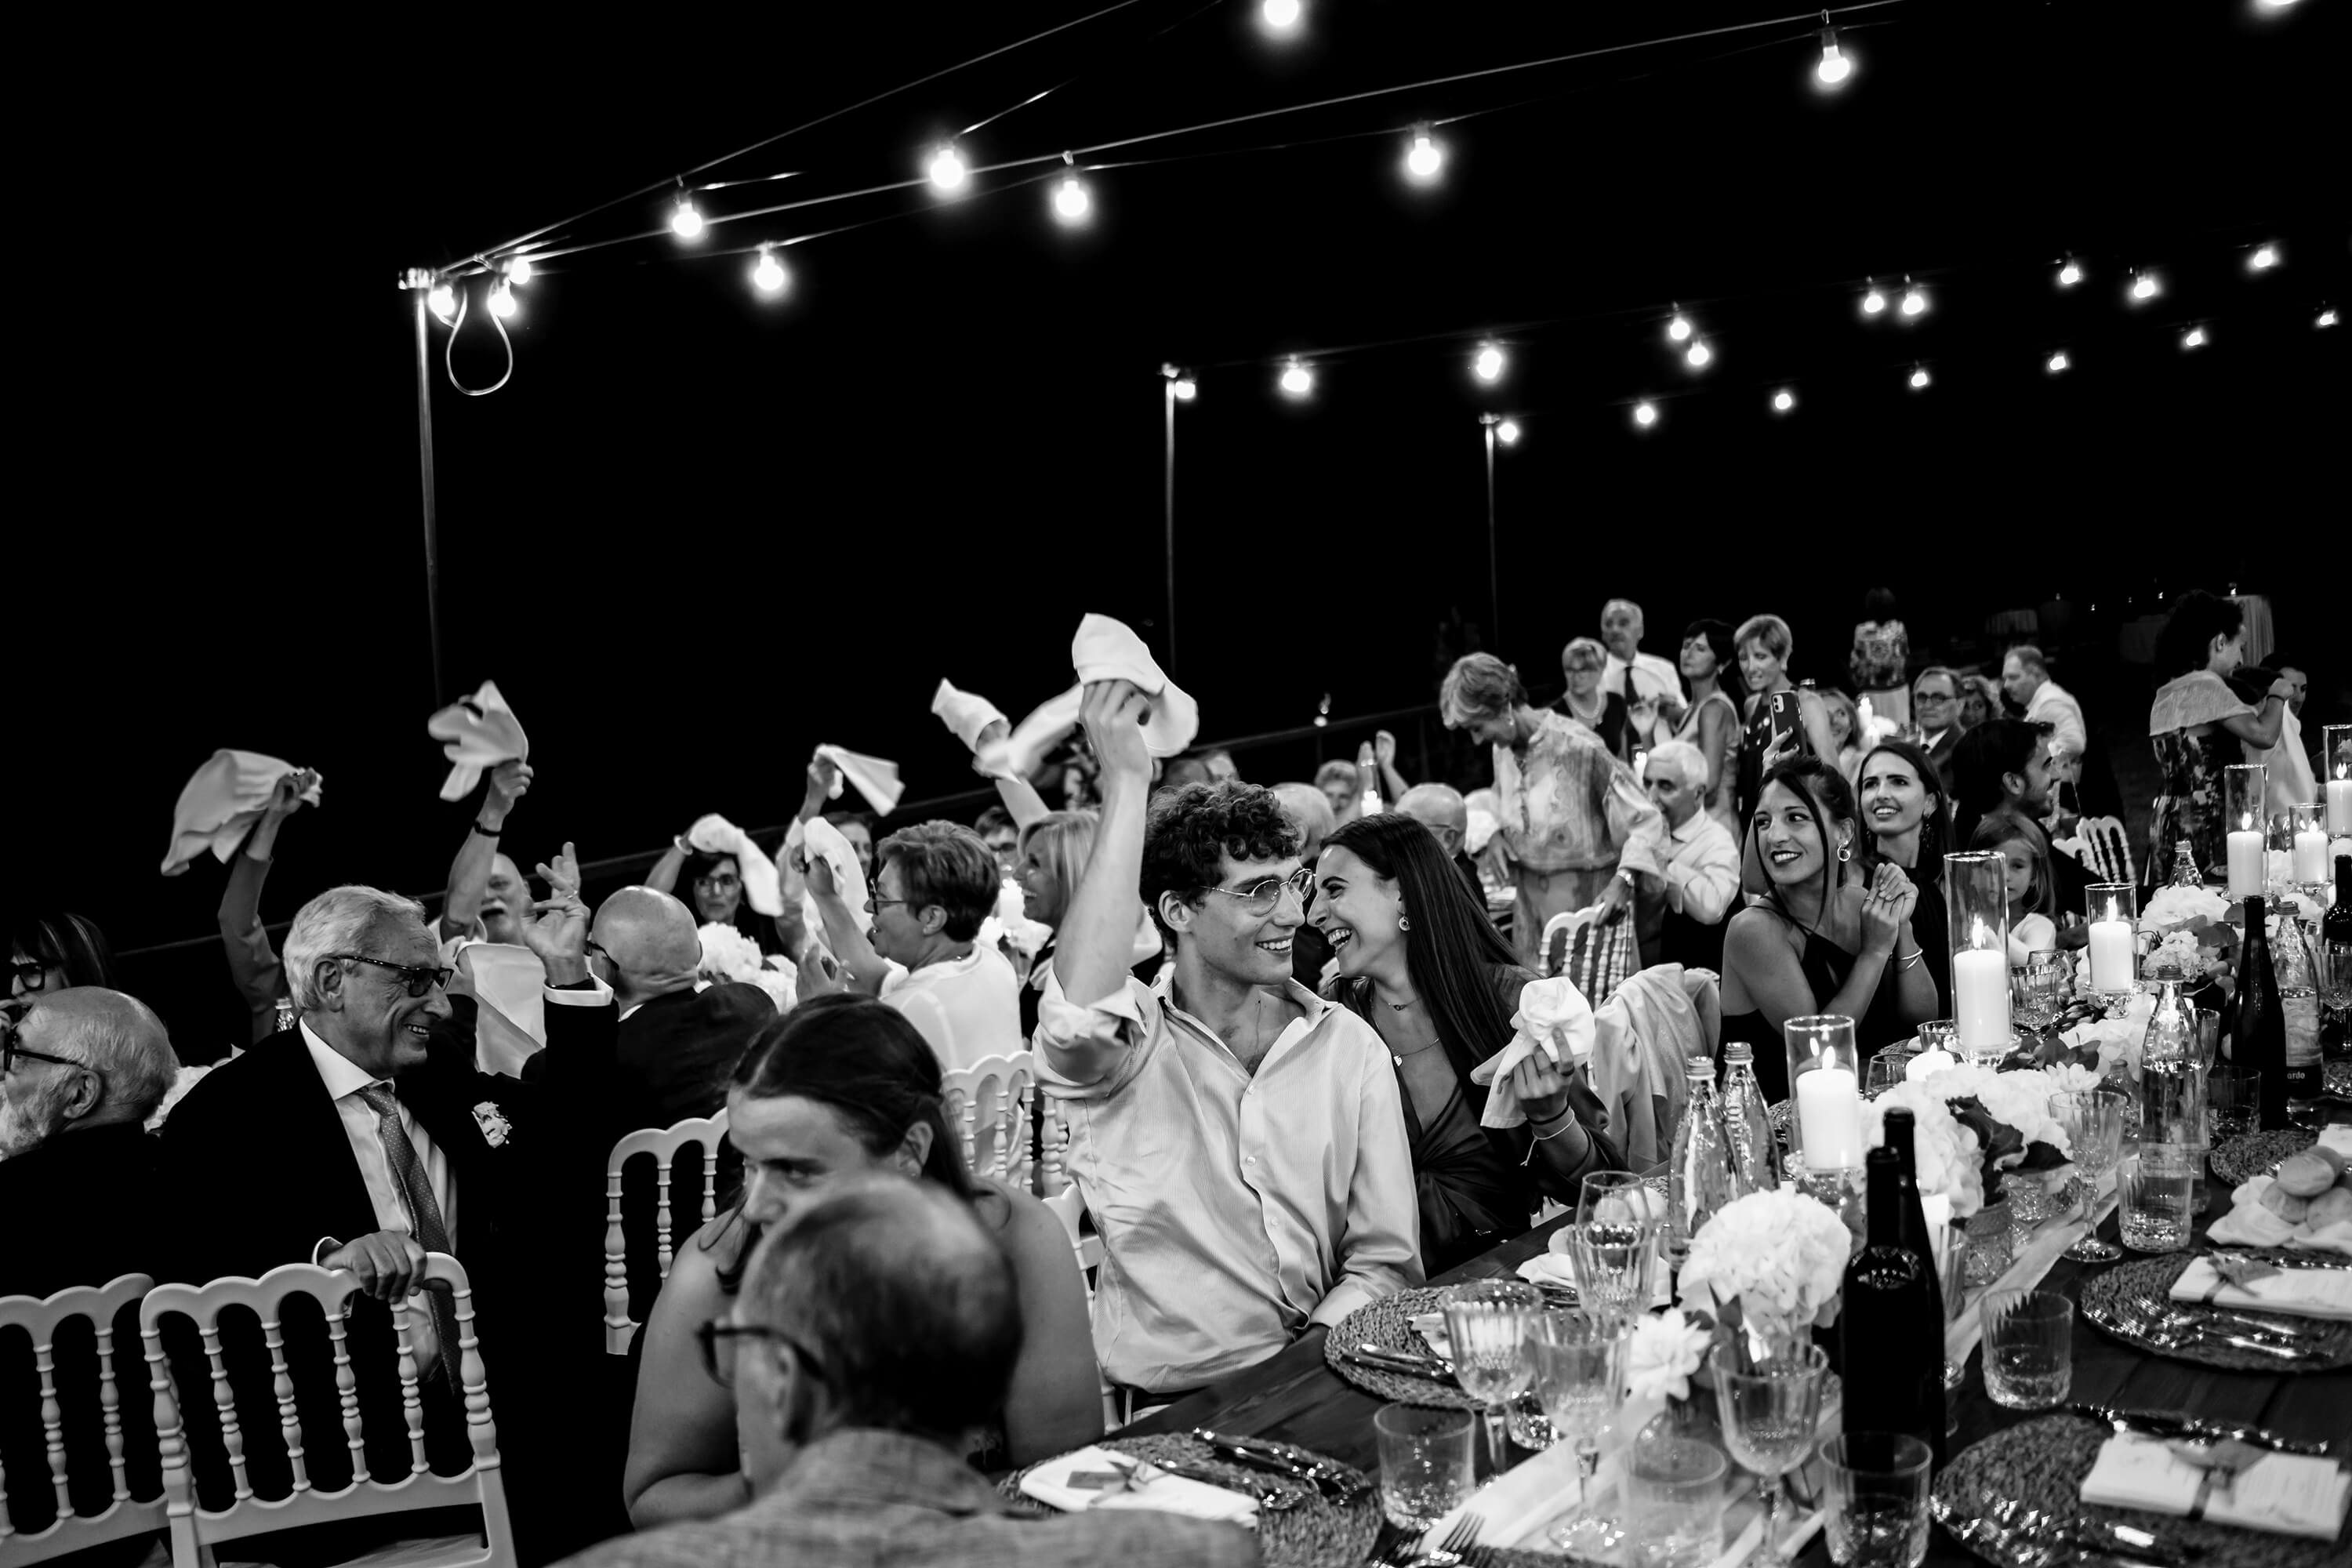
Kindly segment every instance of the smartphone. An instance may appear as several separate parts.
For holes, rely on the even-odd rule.
[[[1772,693],[1769,699],[1772,742],[1777,746],[1794,737],[1801,752],[1810,749],[1802,726],[1800,692],[1792,689]]]

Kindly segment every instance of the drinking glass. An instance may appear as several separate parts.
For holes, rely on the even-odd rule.
[[[2197,1047],[2203,1065],[2209,1071],[2217,1064],[2221,1029],[2221,1015],[2219,1009],[2200,1006],[2195,1009]]]
[[[1960,1056],[1957,1022],[1945,1018],[1918,1025],[1916,1045],[1919,1051],[1940,1049],[1957,1058]]]
[[[2207,1090],[2210,1145],[2216,1149],[2228,1141],[2252,1131],[2258,1116],[2261,1074],[2257,1069],[2228,1064],[2215,1064],[2207,1074]]]
[[[1658,1218],[1642,1178],[1629,1172],[1602,1170],[1583,1178],[1576,1215],[1570,1231],[1570,1254],[1583,1307],[1628,1322],[1646,1310],[1654,1291]]]
[[[2095,1211],[2102,1176],[2114,1166],[2120,1152],[2125,1121],[2131,1104],[2127,1094],[2105,1087],[2053,1095],[2049,1101],[2050,1115],[2068,1132],[2086,1222]],[[2121,1257],[2121,1248],[2099,1239],[2094,1230],[2076,1241],[2063,1255],[2077,1261],[2111,1262]]]
[[[1486,1279],[1456,1285],[1446,1290],[1443,1309],[1456,1379],[1465,1393],[1485,1403],[1491,1472],[1498,1474],[1507,1467],[1507,1403],[1528,1390],[1533,1364],[1528,1333],[1530,1322],[1543,1309],[1542,1296],[1534,1285],[1518,1279]]]
[[[1398,1404],[1385,1406],[1374,1415],[1382,1507],[1387,1521],[1402,1530],[1423,1532],[1463,1503],[1473,1493],[1475,1424],[1470,1412]]]
[[[1722,1552],[1723,1517],[1728,1498],[1724,1481],[1729,1465],[1724,1453],[1710,1444],[1687,1437],[1662,1437],[1639,1440],[1633,1447],[1623,1481],[1629,1568],[1709,1568]]]
[[[2061,1292],[2049,1290],[2008,1290],[1989,1293],[1979,1304],[1983,1373],[1987,1392],[1997,1404],[2014,1409],[2047,1408],[2065,1402],[2071,1387],[2071,1346],[2074,1303]]]
[[[1765,1516],[1759,1558],[1768,1564],[1786,1562],[1777,1544],[1782,1476],[1801,1463],[1815,1445],[1827,1355],[1820,1346],[1808,1343],[1794,1351],[1755,1363],[1746,1373],[1733,1371],[1719,1353],[1712,1355],[1721,1429],[1732,1458],[1759,1478]]]
[[[1551,1310],[1538,1314],[1529,1326],[1534,1392],[1554,1430],[1574,1443],[1578,1464],[1578,1511],[1549,1532],[1552,1543],[1579,1555],[1601,1556],[1615,1542],[1611,1521],[1587,1514],[1587,1488],[1600,1459],[1599,1434],[1623,1400],[1625,1354],[1631,1328],[1621,1319],[1578,1310]]]
[[[1919,1568],[1928,1545],[1931,1450],[1916,1437],[1898,1434],[1854,1432],[1823,1442],[1821,1451],[1825,1475],[1824,1531],[1832,1562],[1843,1568]]]
[[[2161,1253],[2183,1250],[2189,1245],[2194,1217],[2192,1204],[2194,1174],[2190,1148],[2186,1144],[2142,1142],[2123,1157],[2118,1167],[2119,1234],[2124,1246],[2138,1252]]]
[[[2020,1025],[2037,1031],[2047,1028],[2062,1013],[2069,994],[2071,954],[2050,949],[2029,953],[2025,966],[2016,983],[2014,1019]]]
[[[1877,1054],[1869,1060],[1867,1079],[1864,1088],[1865,1098],[1872,1098],[1905,1081],[1905,1074],[1909,1063],[1913,1058],[1911,1054],[1890,1049]]]

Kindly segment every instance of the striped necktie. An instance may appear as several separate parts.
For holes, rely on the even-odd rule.
[[[423,1163],[401,1120],[394,1094],[387,1085],[374,1084],[357,1091],[362,1099],[376,1113],[378,1135],[394,1177],[404,1198],[417,1242],[429,1252],[452,1253],[441,1212],[424,1173]],[[451,1297],[444,1290],[427,1289],[425,1293],[440,1344],[439,1367],[454,1390],[460,1387],[458,1371],[458,1332]]]

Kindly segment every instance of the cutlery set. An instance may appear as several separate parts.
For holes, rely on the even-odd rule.
[[[2326,1443],[2284,1437],[2259,1427],[2168,1412],[2122,1409],[2096,1404],[2077,1402],[2067,1406],[2071,1413],[2110,1426],[2119,1434],[2126,1432],[2169,1440],[2207,1443],[2233,1441],[2284,1453],[2324,1458],[2329,1449]]]
[[[2143,1340],[2159,1349],[2179,1349],[2192,1345],[2223,1344],[2274,1359],[2285,1364],[2308,1363],[2328,1359],[2321,1341],[2305,1332],[2287,1331],[2265,1324],[2251,1327],[2217,1320],[2207,1308],[2187,1312],[2169,1307],[2160,1309],[2134,1297],[2102,1306],[2084,1305],[2084,1315],[2119,1332]]]
[[[1359,1472],[1323,1459],[1292,1445],[1195,1428],[1191,1435],[1210,1448],[1216,1458],[1226,1463],[1307,1484],[1332,1502],[1344,1504],[1370,1491],[1372,1483]],[[1292,1507],[1306,1498],[1299,1493],[1283,1507]]]

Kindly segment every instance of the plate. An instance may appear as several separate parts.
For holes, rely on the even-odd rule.
[[[2275,1174],[2275,1165],[2289,1156],[2315,1144],[2316,1135],[2302,1128],[2290,1128],[2248,1133],[2224,1142],[2210,1152],[2212,1175],[2232,1188],[2260,1174]]]
[[[1386,1401],[1423,1406],[1484,1411],[1487,1405],[1452,1384],[1402,1373],[1367,1367],[1345,1359],[1343,1353],[1367,1342],[1420,1355],[1429,1354],[1429,1347],[1411,1323],[1415,1315],[1442,1310],[1444,1288],[1420,1288],[1402,1290],[1357,1310],[1334,1327],[1325,1338],[1324,1352],[1328,1366],[1343,1380]]]
[[[2151,1354],[2226,1369],[2289,1375],[2298,1373],[2330,1371],[2352,1365],[2352,1324],[2276,1313],[2252,1314],[2302,1330],[2323,1330],[2304,1341],[2317,1353],[2294,1361],[2214,1340],[2193,1340],[2180,1343],[2162,1342],[2126,1324],[2121,1314],[2128,1303],[2144,1298],[2168,1301],[2169,1289],[2196,1255],[2183,1252],[2122,1263],[2082,1280],[2078,1298],[2083,1316],[2105,1332]],[[2215,1320],[2212,1326],[2221,1332],[2232,1332],[2232,1325]],[[2195,1310],[2193,1304],[2173,1303],[2179,1310]]]

